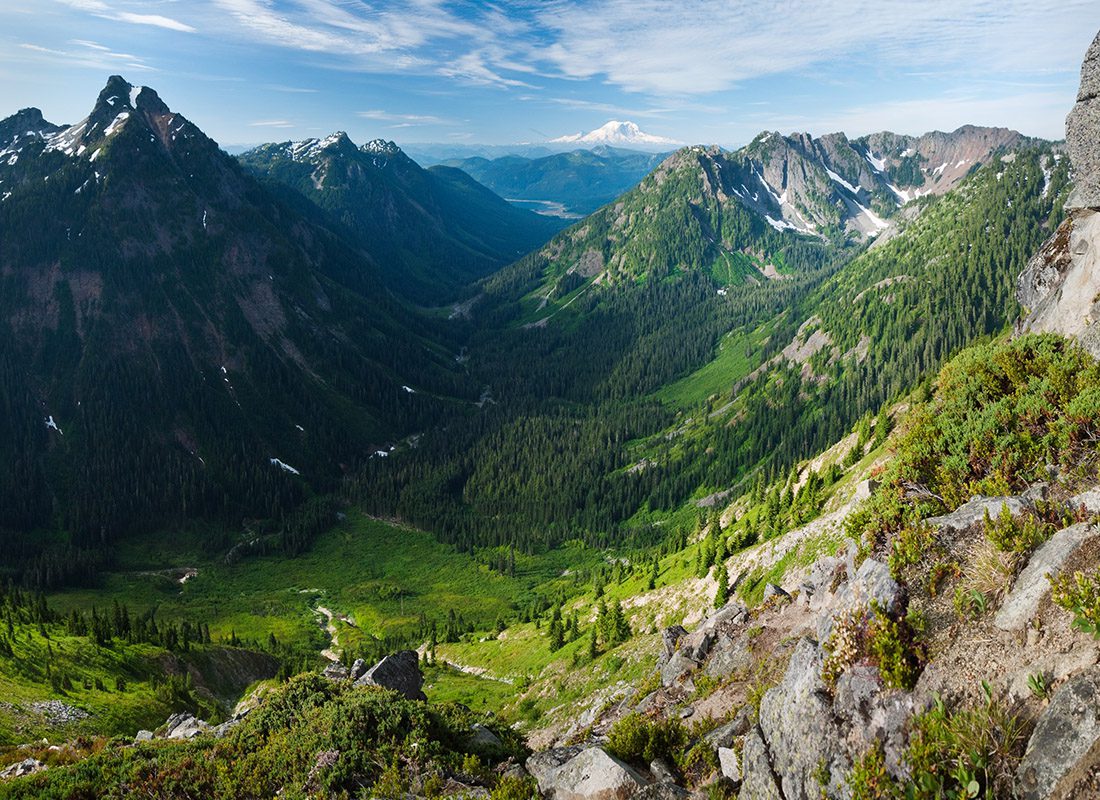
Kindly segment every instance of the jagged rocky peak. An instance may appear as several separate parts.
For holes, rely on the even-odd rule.
[[[402,153],[401,149],[392,141],[389,141],[378,138],[367,142],[361,147],[362,151],[372,154],[394,156]]]
[[[55,125],[44,119],[42,112],[37,108],[31,107],[20,110],[13,115],[0,121],[0,146],[5,148],[21,139],[43,138],[61,130],[64,126]]]
[[[1066,130],[1067,148],[1072,165],[1075,187],[1066,205],[1067,217],[1027,266],[1019,279],[1017,296],[1026,314],[1017,327],[1022,331],[1053,332],[1076,338],[1095,357],[1100,358],[1100,263],[1100,33],[1087,51],[1082,70],[1078,100],[1068,116]]]

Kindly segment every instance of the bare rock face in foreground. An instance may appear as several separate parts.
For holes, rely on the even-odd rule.
[[[1067,118],[1066,132],[1067,148],[1072,165],[1075,188],[1066,204],[1067,218],[1026,267],[1019,280],[1017,296],[1028,315],[1018,326],[1022,332],[1054,332],[1077,339],[1095,357],[1100,357],[1100,252],[1100,33],[1089,49],[1082,67],[1081,82],[1077,102]]]

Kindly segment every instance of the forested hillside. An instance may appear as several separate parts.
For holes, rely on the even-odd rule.
[[[274,190],[290,190],[323,210],[330,221],[347,232],[350,241],[359,245],[386,286],[421,304],[436,305],[455,300],[470,283],[498,269],[545,242],[564,223],[512,206],[461,171],[442,165],[423,170],[392,142],[374,140],[357,148],[342,131],[320,140],[315,139],[260,146],[239,156],[240,162],[251,172],[266,179]]]
[[[481,409],[420,440],[417,449],[366,467],[356,495],[373,510],[409,520],[465,548],[513,544],[529,552],[581,536],[596,545],[640,541],[661,535],[636,519],[639,510],[671,512],[687,501],[718,491],[745,492],[747,476],[782,474],[795,462],[835,442],[861,418],[903,393],[965,344],[1003,331],[1014,317],[1013,278],[1059,219],[1067,188],[1066,165],[1048,150],[1030,150],[992,161],[946,197],[920,199],[899,222],[900,232],[850,260],[818,243],[767,229],[759,241],[787,247],[790,278],[724,288],[708,271],[708,260],[661,260],[637,282],[620,279],[594,285],[536,325],[523,325],[474,340],[468,369],[486,388]],[[676,409],[653,394],[676,378],[704,368],[724,334],[744,348],[723,392]],[[506,299],[521,296],[549,261],[544,250],[486,283],[486,319],[504,325],[524,312]],[[592,218],[554,241],[589,235]],[[731,202],[729,213],[751,225],[751,218]],[[672,192],[676,182],[666,177],[659,191]]]

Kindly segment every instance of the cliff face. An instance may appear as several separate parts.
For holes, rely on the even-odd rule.
[[[1066,206],[1067,218],[1020,275],[1017,296],[1027,315],[1019,324],[1020,331],[1053,332],[1076,338],[1094,356],[1100,358],[1100,326],[1095,324],[1100,317],[1100,34],[1088,50],[1083,66],[1077,102],[1067,118],[1066,133],[1067,149],[1073,168],[1075,187]]]

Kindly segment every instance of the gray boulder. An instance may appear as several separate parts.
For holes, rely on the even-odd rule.
[[[475,723],[471,728],[469,737],[467,743],[470,748],[477,752],[492,754],[499,752],[503,749],[504,745],[500,738],[487,727],[480,723]]]
[[[1066,145],[1074,170],[1074,188],[1066,204],[1067,210],[1081,208],[1100,208],[1100,138],[1096,135],[1100,128],[1100,34],[1098,34],[1087,51],[1081,70],[1081,80],[1077,100],[1066,121]]]
[[[681,681],[683,677],[698,668],[699,664],[681,653],[677,652],[672,657],[664,666],[661,670],[661,679],[664,686],[671,686]]]
[[[781,586],[773,583],[766,583],[763,595],[763,599],[765,602],[774,597],[777,597],[781,599],[790,597],[790,594],[784,590]]]
[[[187,740],[210,732],[210,726],[190,713],[182,712],[170,716],[165,723],[165,731],[162,738]]]
[[[836,724],[830,699],[820,675],[824,654],[813,640],[803,639],[798,642],[782,681],[766,693],[761,701],[759,727],[771,756],[771,765],[781,782],[782,796],[787,800],[818,800],[824,788],[829,796],[836,796],[841,778],[850,767],[841,742],[842,736]],[[823,765],[831,776],[829,785],[822,787],[817,779]],[[748,768],[748,758],[746,754],[746,772]]]
[[[350,672],[348,668],[338,661],[328,663],[322,672],[322,675],[330,680],[337,681],[347,680],[350,676]]]
[[[833,711],[841,730],[845,732],[848,753],[855,758],[867,752],[877,744],[882,748],[887,769],[896,778],[907,778],[905,759],[908,742],[908,726],[917,709],[913,696],[908,692],[884,689],[876,669],[868,666],[857,666],[848,670],[838,678],[834,693]]]
[[[984,520],[986,512],[995,519],[1004,506],[1008,507],[1011,514],[1016,516],[1022,513],[1027,507],[1027,503],[1019,497],[1010,496],[1006,497],[988,497],[976,496],[949,514],[927,519],[926,523],[932,527],[951,532],[961,532]]]
[[[1081,523],[1057,532],[1032,555],[1027,565],[1016,580],[1011,591],[994,618],[994,624],[1004,631],[1023,631],[1038,611],[1040,601],[1051,590],[1047,575],[1057,575],[1063,566],[1080,547],[1100,533],[1096,528],[1086,523]]]
[[[528,770],[536,779],[540,793],[549,800],[626,800],[635,796],[646,784],[645,779],[635,770],[598,747],[589,747],[558,766],[548,769],[533,769],[529,759]]]
[[[746,734],[743,753],[743,781],[739,795],[740,800],[786,800],[779,787],[779,779],[769,757],[768,751],[759,729],[754,727]]]
[[[819,598],[815,596],[811,607],[822,612],[818,618],[817,631],[818,641],[827,641],[837,617],[846,612],[855,609],[868,609],[874,604],[893,614],[901,613],[906,602],[905,590],[892,578],[888,565],[873,559],[866,559],[855,573],[854,577],[840,585],[832,594]]]
[[[539,785],[548,784],[558,769],[581,752],[584,748],[576,744],[568,747],[554,748],[534,753],[528,758],[525,764],[526,771],[533,777]]]
[[[739,760],[736,753],[732,748],[722,747],[717,749],[717,752],[722,776],[736,786],[740,785],[742,776]]]
[[[681,625],[675,625],[667,628],[662,632],[662,651],[663,661],[658,663],[667,662],[677,650],[681,639],[689,632]]]
[[[746,705],[741,708],[732,720],[707,733],[702,739],[716,749],[732,747],[736,738],[746,735],[752,726],[751,716],[752,712],[751,707]]]
[[[359,658],[354,661],[350,669],[350,677],[353,681],[359,679],[367,671],[367,665],[363,659]]]
[[[147,730],[143,729],[138,731],[135,737],[135,743],[147,741],[150,741],[154,739],[154,732]]]
[[[718,638],[713,647],[705,669],[706,674],[713,677],[726,677],[738,671],[747,669],[753,662],[753,656],[746,635],[738,635],[732,638],[722,633]]]
[[[1100,769],[1100,667],[1093,667],[1074,676],[1055,692],[1048,707],[1040,717],[1017,773],[1017,789],[1019,800],[1043,800],[1067,796],[1075,785]]]
[[[423,678],[419,665],[419,659],[415,651],[407,650],[385,657],[354,681],[357,686],[371,685],[398,691],[410,700],[427,700],[422,690]]]
[[[20,777],[33,774],[47,770],[46,764],[34,758],[26,758],[7,767],[0,774],[1,779]]]

